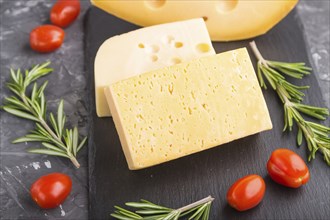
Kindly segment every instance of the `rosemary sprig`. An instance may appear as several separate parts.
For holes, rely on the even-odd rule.
[[[136,220],[140,219],[147,220],[176,220],[184,216],[190,220],[194,219],[195,220],[208,220],[211,206],[212,202],[215,199],[210,196],[193,203],[178,209],[167,208],[142,199],[140,202],[131,202],[125,203],[125,205],[137,209],[135,212],[133,212],[115,205],[115,212],[110,215],[116,219],[125,220]]]
[[[47,106],[44,91],[49,81],[45,81],[40,87],[35,81],[41,77],[50,73],[53,69],[49,68],[50,62],[47,62],[43,64],[34,66],[31,70],[26,70],[24,75],[21,72],[19,68],[16,72],[12,69],[10,70],[11,76],[11,81],[7,83],[7,87],[15,94],[13,96],[5,98],[5,105],[1,107],[7,112],[16,116],[33,121],[36,123],[35,129],[26,135],[13,141],[13,143],[30,142],[40,142],[45,148],[30,149],[28,152],[58,156],[69,158],[78,169],[80,165],[75,156],[84,145],[87,138],[85,137],[79,142],[79,136],[77,126],[73,129],[66,129],[64,128],[66,117],[63,111],[63,100],[60,101],[57,111],[57,117],[55,118],[54,114],[50,113],[47,121],[46,115]],[[28,86],[34,82],[30,96],[26,94]]]
[[[298,86],[288,82],[284,75],[299,79],[301,79],[306,75],[310,74],[311,68],[305,66],[305,63],[289,63],[265,60],[259,51],[254,41],[250,43],[250,45],[258,61],[257,68],[257,75],[261,88],[268,89],[264,80],[265,77],[271,86],[276,92],[284,105],[284,126],[283,131],[292,130],[294,121],[298,127],[297,140],[298,147],[302,144],[303,136],[306,141],[308,149],[310,153],[308,160],[314,159],[317,151],[321,151],[327,164],[330,166],[330,140],[329,136],[330,132],[330,127],[325,126],[320,124],[305,120],[301,113],[324,121],[328,115],[329,117],[329,110],[326,108],[322,108],[301,103],[305,94],[301,91],[310,87],[308,86]]]

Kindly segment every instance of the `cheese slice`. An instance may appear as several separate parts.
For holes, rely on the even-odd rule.
[[[124,34],[110,38],[102,44],[97,53],[95,60],[95,91],[96,109],[98,117],[111,116],[110,111],[107,105],[103,91],[105,86],[141,73],[168,66],[200,57],[215,54],[203,19],[199,18],[190,20],[159,25],[140,29]]]
[[[129,168],[133,170],[152,166],[213,147],[272,128],[271,122],[267,107],[246,49],[242,48],[212,56],[201,58],[188,62],[145,73],[113,84],[106,88],[105,92],[113,118]]]
[[[245,39],[254,37],[265,33],[269,30],[288,14],[297,4],[298,0],[207,0],[200,1],[192,0],[139,0],[112,1],[98,0],[91,0],[92,4],[109,13],[128,21],[141,26],[148,26],[163,23],[194,18],[204,18],[211,37],[212,41],[228,41]]]

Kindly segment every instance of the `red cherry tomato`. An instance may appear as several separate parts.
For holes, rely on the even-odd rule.
[[[64,40],[65,33],[64,33],[63,29],[53,25],[41,25],[32,30],[30,34],[30,45],[33,50],[44,53],[53,51],[59,48],[62,44]]]
[[[45,209],[54,208],[60,205],[66,198],[69,194],[71,190],[72,184],[70,177],[64,174],[58,173],[53,173],[40,177],[31,187],[30,191],[32,198],[40,207]]]
[[[55,25],[59,26],[63,28],[69,26],[78,16],[80,12],[80,1],[78,0],[58,0],[54,5],[51,10],[50,17],[51,22]]]
[[[234,208],[239,211],[244,211],[252,208],[258,205],[262,200],[264,196],[266,187],[263,178],[258,175],[249,175],[237,180],[230,188],[227,193],[227,200],[230,206]]]
[[[270,176],[274,181],[285,186],[293,188],[297,188],[304,184],[305,184],[309,181],[310,175],[309,170],[302,158],[294,152],[288,149],[276,149],[271,155],[268,161],[267,165],[267,169]]]

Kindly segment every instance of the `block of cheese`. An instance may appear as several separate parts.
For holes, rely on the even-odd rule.
[[[178,63],[194,59],[200,57],[215,54],[203,19],[200,18],[196,19],[165,24],[140,29],[117,36],[111,37],[102,44],[97,53],[95,60],[95,95],[97,115],[100,117],[111,115],[103,93],[104,87],[105,86],[138,74]]]
[[[191,0],[180,1],[176,0],[148,0],[142,1],[133,0],[117,1],[91,0],[92,4],[109,13],[128,21],[141,26],[146,26],[194,18],[203,17],[206,22],[212,41],[227,41],[251,38],[265,33],[278,23],[282,19],[294,8],[298,0],[208,0],[199,1]]]
[[[273,128],[265,101],[248,54],[246,48],[240,49],[202,58],[142,74],[113,84],[106,88],[105,92],[113,118],[129,168],[133,170],[145,168],[210,148],[250,135]]]

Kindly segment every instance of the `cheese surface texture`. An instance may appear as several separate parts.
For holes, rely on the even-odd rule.
[[[119,1],[91,0],[92,4],[109,13],[128,21],[138,25],[145,26],[194,18],[204,18],[211,37],[212,41],[227,41],[251,38],[265,33],[269,30],[288,14],[294,7],[299,0],[205,0],[201,1],[189,0],[146,0],[142,1],[132,0]]]
[[[98,117],[111,116],[104,94],[104,87],[120,80],[124,79],[146,72],[201,57],[215,54],[203,19],[199,18],[190,20],[148,27],[140,29],[120,35],[112,37],[105,41],[98,50],[95,60],[95,91],[96,109]]]
[[[207,57],[149,72],[115,83],[106,88],[105,92],[121,142],[124,153],[130,169],[139,169],[155,165],[203,150],[272,128],[272,125],[267,108],[252,65],[247,50],[244,48]]]

